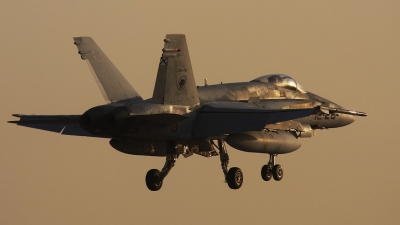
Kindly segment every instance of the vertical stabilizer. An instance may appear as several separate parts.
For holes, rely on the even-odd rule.
[[[160,60],[152,101],[158,104],[183,105],[194,105],[199,104],[199,99],[190,60],[186,39],[184,34],[167,34],[164,40],[165,44],[164,43],[163,53]]]
[[[140,101],[143,99],[141,97],[129,83],[109,59],[94,41],[91,37],[74,37],[74,43],[77,47],[80,55],[83,60],[87,60],[89,67],[95,79],[104,98],[107,103],[115,102],[123,100],[130,99],[133,101]]]

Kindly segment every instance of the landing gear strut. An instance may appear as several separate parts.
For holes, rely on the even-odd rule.
[[[243,174],[240,168],[236,167],[233,167],[228,170],[229,159],[229,155],[228,155],[225,143],[222,139],[218,139],[218,145],[215,144],[213,140],[211,142],[215,148],[216,147],[219,151],[221,165],[225,178],[226,181],[231,189],[238,189],[242,186],[243,182]]]
[[[275,164],[275,159],[277,155],[278,154],[270,154],[270,156],[268,164],[264,165],[261,170],[261,176],[264,181],[269,181],[273,176],[274,180],[279,181],[283,178],[283,169],[281,165],[277,164]]]
[[[146,177],[146,184],[148,189],[152,191],[157,191],[161,189],[163,182],[164,178],[167,176],[170,171],[174,166],[176,161],[179,156],[179,154],[170,154],[168,155],[167,155],[165,164],[161,171],[157,169],[152,169],[147,172]]]

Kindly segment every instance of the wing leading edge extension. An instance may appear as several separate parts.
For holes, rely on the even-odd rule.
[[[236,102],[225,102],[227,103],[218,102],[205,105],[199,113],[194,126],[194,136],[197,138],[201,138],[221,135],[222,134],[228,134],[259,130],[263,129],[268,124],[273,124],[279,122],[291,120],[308,116],[316,112],[316,108],[296,109],[263,109],[251,104]]]
[[[141,97],[109,59],[94,41],[91,37],[74,37],[74,43],[77,47],[82,59],[87,61],[90,69],[103,96],[106,102],[110,103],[129,99],[132,101],[140,101],[143,99]]]

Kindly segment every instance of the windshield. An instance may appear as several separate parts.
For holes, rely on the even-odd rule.
[[[257,78],[251,81],[252,82],[259,82],[268,83],[281,87],[293,90],[297,90],[303,93],[306,93],[305,89],[297,82],[291,77],[287,75],[283,74],[272,74],[270,75],[265,75]]]

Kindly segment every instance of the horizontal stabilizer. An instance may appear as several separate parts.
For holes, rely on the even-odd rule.
[[[17,125],[28,124],[66,124],[79,124],[79,121],[80,115],[29,115],[13,114],[14,117],[17,117],[21,119],[18,121],[7,121],[10,123],[17,123]]]
[[[115,102],[129,99],[131,101],[140,101],[143,99],[141,97],[109,59],[94,41],[91,37],[74,37],[74,44],[78,47],[78,52],[83,60],[87,60],[89,67],[104,98],[107,103]]]
[[[298,109],[277,109],[273,110],[260,108],[253,104],[242,103],[238,102],[227,102],[223,103],[212,103],[204,106],[197,117],[194,128],[194,134],[196,138],[203,138],[227,134],[261,130],[268,124],[273,124],[284,121],[305,117],[315,113],[316,109],[314,108]]]
[[[20,126],[22,126],[42,130],[58,133],[65,135],[81,136],[96,137],[103,137],[101,136],[96,136],[89,133],[80,127],[79,122],[80,115],[28,115],[14,114],[12,115],[21,119],[18,121],[7,121],[10,123],[14,123]]]

